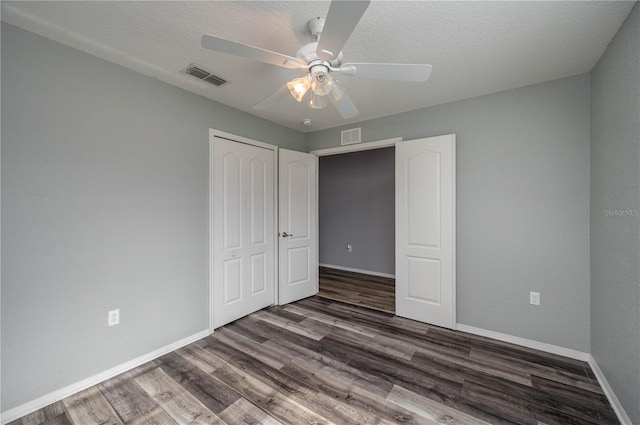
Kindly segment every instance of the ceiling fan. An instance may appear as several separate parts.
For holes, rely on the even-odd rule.
[[[320,17],[312,19],[308,22],[309,31],[316,41],[304,45],[297,53],[295,57],[232,41],[212,35],[204,35],[201,41],[202,47],[218,52],[255,60],[290,69],[299,69],[305,72],[304,76],[292,80],[254,106],[257,109],[263,109],[274,103],[279,94],[288,90],[297,101],[301,102],[307,92],[312,91],[309,105],[313,108],[325,108],[330,101],[344,119],[355,117],[359,112],[347,94],[348,89],[333,75],[337,73],[362,79],[370,79],[421,82],[427,81],[433,66],[426,64],[362,63],[343,63],[343,55],[341,50],[368,7],[370,1],[355,1],[333,0],[330,6],[326,19]]]

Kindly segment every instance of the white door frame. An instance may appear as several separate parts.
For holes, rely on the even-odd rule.
[[[361,151],[383,148],[395,146],[395,144],[402,141],[402,137],[396,137],[398,138],[393,138],[376,141],[343,146],[323,149],[311,151],[310,153],[319,157]]]
[[[209,302],[209,333],[212,333],[214,329],[214,301],[213,297],[214,291],[214,268],[213,254],[214,252],[213,242],[214,224],[213,220],[214,202],[215,202],[213,190],[214,190],[213,155],[213,144],[216,137],[232,141],[267,149],[273,151],[274,163],[274,209],[273,213],[274,221],[274,229],[278,229],[278,193],[277,189],[278,151],[277,146],[243,137],[210,128],[209,133],[209,185],[208,189],[209,197],[209,206],[208,215],[209,219],[208,272],[209,292],[208,296]],[[275,286],[273,303],[277,305],[278,297],[277,285],[278,279],[278,259],[277,238],[274,236],[274,270],[273,283]]]
[[[349,153],[354,152],[391,147],[403,141],[402,137],[388,139],[351,145],[329,148],[311,151],[310,153],[317,155],[318,157],[325,156]],[[454,142],[453,185],[453,214],[452,221],[453,227],[452,256],[453,266],[452,277],[453,281],[452,318],[453,328],[455,331],[457,324],[457,289],[456,262],[457,258],[456,243],[456,178],[455,147]],[[318,172],[320,171],[318,167]]]

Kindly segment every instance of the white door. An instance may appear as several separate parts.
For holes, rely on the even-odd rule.
[[[275,277],[274,182],[275,178],[274,161],[274,150],[214,137],[212,144],[211,210],[213,217],[211,240],[213,292],[213,329],[274,303]]]
[[[279,149],[279,290],[278,304],[285,304],[314,295],[318,292],[317,183],[317,157],[311,154]]]
[[[396,315],[453,329],[455,322],[455,134],[396,143]]]

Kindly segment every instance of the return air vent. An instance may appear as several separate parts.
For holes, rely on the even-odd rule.
[[[341,131],[341,145],[347,145],[359,143],[361,142],[361,128],[356,128],[352,129]]]
[[[216,86],[220,86],[226,83],[227,81],[215,75],[201,67],[196,65],[192,64],[185,68],[184,72],[197,78],[212,84]]]

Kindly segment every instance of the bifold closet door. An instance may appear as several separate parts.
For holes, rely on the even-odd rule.
[[[274,172],[275,154],[272,150],[216,137],[213,144],[212,214],[213,218],[212,240],[213,262],[213,321],[216,328],[274,303],[275,285]]]

